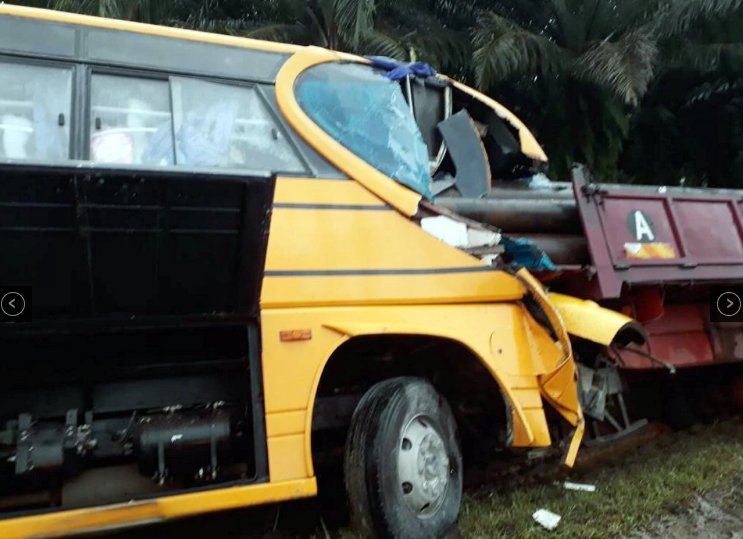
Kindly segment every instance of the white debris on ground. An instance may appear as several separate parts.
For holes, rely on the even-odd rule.
[[[532,515],[535,521],[545,528],[551,531],[556,529],[562,517],[545,509],[539,509]]]
[[[568,490],[582,491],[587,492],[596,492],[596,487],[595,485],[570,482],[567,481],[563,483],[563,487]]]

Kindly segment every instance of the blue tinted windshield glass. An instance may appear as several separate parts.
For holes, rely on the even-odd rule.
[[[369,66],[356,64],[330,63],[313,67],[300,76],[296,91],[299,104],[314,122],[344,146],[389,177],[425,196],[430,199],[430,180],[428,151],[399,84],[389,79]]]

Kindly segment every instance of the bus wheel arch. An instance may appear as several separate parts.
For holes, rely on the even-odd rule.
[[[367,334],[352,337],[341,344],[331,353],[318,377],[307,419],[312,425],[308,447],[314,463],[322,462],[324,453],[330,449],[324,445],[345,442],[345,433],[357,404],[365,393],[375,384],[384,380],[406,376],[428,380],[450,404],[459,428],[465,458],[469,463],[486,462],[490,448],[510,446],[512,429],[512,408],[519,405],[511,401],[487,368],[483,359],[464,343],[449,338],[417,334]],[[340,432],[333,436],[333,430]],[[490,438],[483,440],[484,435]]]

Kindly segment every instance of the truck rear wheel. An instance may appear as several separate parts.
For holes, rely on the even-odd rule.
[[[355,410],[347,440],[345,458],[345,480],[352,523],[357,531],[367,536],[394,539],[429,539],[441,537],[455,525],[462,499],[462,458],[455,420],[447,402],[430,384],[422,379],[404,377],[387,380],[375,385],[365,394]]]

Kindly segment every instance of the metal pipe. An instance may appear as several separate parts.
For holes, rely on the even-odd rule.
[[[511,235],[527,233],[572,234],[581,234],[582,229],[575,203],[572,199],[568,200],[526,199],[514,200],[490,198],[486,199],[456,198],[438,198],[437,204],[465,217],[494,226]]]

